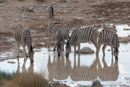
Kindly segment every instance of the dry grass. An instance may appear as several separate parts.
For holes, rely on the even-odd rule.
[[[4,86],[2,87],[51,87],[51,86],[48,82],[43,76],[43,75],[35,73],[21,73],[19,74],[15,74],[17,75],[13,76],[11,80]]]

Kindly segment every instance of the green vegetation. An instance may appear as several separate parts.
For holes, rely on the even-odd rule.
[[[0,80],[5,79],[6,80],[10,80],[15,73],[11,73],[3,71],[0,71]]]
[[[6,0],[0,0],[0,3],[2,3]]]
[[[21,1],[26,1],[24,0],[18,0]]]

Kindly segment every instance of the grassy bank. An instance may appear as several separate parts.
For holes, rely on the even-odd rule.
[[[29,72],[25,73],[11,73],[3,71],[0,71],[0,87],[68,87],[64,84],[60,84],[59,82],[55,82],[52,84],[53,83],[49,83],[49,81],[45,79],[44,75],[43,74],[33,73],[27,73]]]

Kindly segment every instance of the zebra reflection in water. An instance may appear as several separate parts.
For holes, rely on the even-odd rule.
[[[49,54],[48,58],[49,56],[48,61],[48,66],[47,64],[49,75],[49,79],[52,83],[53,79],[59,80],[63,80],[67,79],[69,75],[68,71],[71,67],[71,63],[66,57],[66,64],[65,62],[65,58],[63,56],[59,57],[55,56],[57,55],[55,54],[54,53],[53,60],[51,63],[51,58]]]
[[[108,66],[105,60],[105,56],[104,54],[102,60],[103,64],[103,68],[101,65],[99,60],[98,67],[100,68],[98,69],[99,73],[98,71],[99,77],[101,80],[102,81],[116,81],[118,79],[119,73],[118,61],[116,59],[114,63],[113,62],[113,58],[111,58],[111,66]]]
[[[106,62],[104,57],[106,56],[103,56],[103,62],[102,60],[103,66],[101,66],[100,60],[97,56],[90,66],[84,65],[82,66],[81,64],[80,57],[78,57],[78,61],[76,63],[76,59],[74,56],[74,61],[72,62],[74,62],[73,66],[71,66],[72,64],[69,58],[65,58],[61,57],[62,58],[57,58],[55,55],[52,62],[51,63],[51,59],[49,55],[48,61],[48,65],[49,79],[52,82],[54,79],[59,80],[63,80],[68,79],[68,76],[70,76],[70,78],[74,81],[92,81],[98,78],[98,76],[100,80],[101,78],[101,81],[116,81],[119,75],[118,62],[119,61],[115,61],[115,63],[113,63],[113,59],[112,57],[111,66],[108,66]],[[66,60],[66,64],[65,62]]]
[[[97,69],[98,60],[100,59],[96,58],[90,66],[85,66],[87,65],[81,66],[80,61],[80,57],[78,57],[78,63],[76,67],[76,58],[74,58],[74,65],[72,69],[70,71],[70,76],[73,81],[91,81],[95,80],[98,76],[98,67]]]
[[[22,68],[22,72],[21,73],[34,73],[34,68],[33,70],[34,64],[32,63],[30,63],[30,65],[27,71],[25,66],[26,64],[26,62],[28,58],[26,58],[23,63]],[[20,67],[19,58],[17,60],[18,65],[17,68],[16,73],[20,73]]]

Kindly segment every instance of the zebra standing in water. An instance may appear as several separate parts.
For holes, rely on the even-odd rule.
[[[78,52],[80,55],[80,43],[85,43],[89,41],[92,41],[95,47],[97,48],[97,44],[98,30],[96,28],[92,27],[85,27],[87,28],[77,29],[73,30],[73,31],[70,38],[69,39],[68,43],[67,41],[66,50],[66,56],[70,53],[71,49],[71,45],[74,45],[74,55],[76,51],[76,45],[78,45]]]
[[[52,5],[48,10],[49,12],[49,17],[48,30],[49,41],[48,48],[49,51],[50,43],[51,33],[54,37],[54,39],[55,40],[55,35],[57,30],[63,26],[63,22],[59,20],[54,19],[54,13]],[[55,45],[54,49],[52,50],[55,51],[56,45]],[[54,41],[55,42],[55,44],[57,43]]]
[[[64,52],[64,43],[66,39],[68,42],[69,36],[69,30],[67,26],[68,25],[65,25],[63,26],[58,30],[57,29],[56,35],[57,36],[55,36],[57,41],[56,45],[57,49],[58,57],[60,57],[60,54],[63,50]]]
[[[24,54],[25,58],[28,57],[30,58],[31,63],[33,63],[33,56],[32,56],[34,53],[32,45],[32,39],[30,31],[25,25],[21,23],[20,25],[20,22],[16,28],[15,26],[14,33],[14,37],[17,43],[18,49],[18,56],[16,57],[19,57],[19,53],[20,45],[24,46],[23,47]],[[28,56],[26,53],[25,47],[27,44],[28,52]]]
[[[104,28],[104,29],[100,31],[99,37],[98,46],[97,53],[96,54],[98,55],[100,48],[100,47],[103,43],[104,45],[102,48],[104,56],[105,54],[105,49],[107,45],[111,46],[112,55],[113,57],[113,47],[114,49],[114,55],[116,59],[117,60],[118,60],[118,56],[119,50],[118,51],[119,45],[119,40],[118,36],[114,31],[110,31],[110,30]]]

